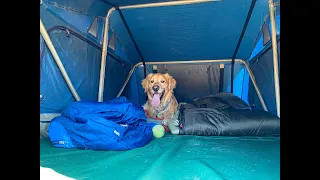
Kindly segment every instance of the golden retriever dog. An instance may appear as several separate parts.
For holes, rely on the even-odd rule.
[[[177,110],[178,106],[178,103],[173,93],[173,90],[176,86],[176,80],[171,76],[168,73],[164,74],[158,73],[154,73],[156,74],[149,74],[144,80],[143,79],[141,84],[144,89],[146,94],[147,94],[148,98],[147,102],[145,103],[143,107],[147,115],[148,116],[154,119],[158,119],[163,120],[162,123],[167,126],[169,120],[171,119]]]

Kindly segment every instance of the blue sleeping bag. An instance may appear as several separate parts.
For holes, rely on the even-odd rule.
[[[153,124],[147,123],[143,108],[135,106],[124,97],[120,97],[107,102],[95,102],[81,101],[72,103],[62,112],[61,116],[52,119],[48,129],[49,138],[53,146],[61,148],[76,148],[98,150],[127,150],[141,147],[150,142],[153,137],[152,130]]]

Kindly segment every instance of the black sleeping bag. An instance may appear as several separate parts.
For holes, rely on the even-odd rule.
[[[236,96],[230,93],[220,93],[203,98],[195,99],[192,103],[182,104],[180,105],[179,114],[180,127],[179,134],[205,136],[280,136],[280,118],[268,112],[262,111],[250,110],[249,105]]]

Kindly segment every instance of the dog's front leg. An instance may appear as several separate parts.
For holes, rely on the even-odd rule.
[[[179,121],[177,118],[176,120],[174,116],[173,118],[168,121],[168,128],[169,128],[171,133],[174,134],[178,135],[180,131],[179,125]]]
[[[168,122],[173,118],[174,114],[173,112],[169,112],[167,113],[162,117],[163,119],[163,123],[164,125],[168,125]]]

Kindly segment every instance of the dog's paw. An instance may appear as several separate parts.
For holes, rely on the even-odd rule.
[[[179,134],[180,130],[179,131],[179,126],[174,125],[177,123],[175,121],[177,120],[172,120],[168,122],[168,126],[170,130],[170,132],[173,134],[177,134],[175,135]]]
[[[179,126],[180,123],[178,119],[174,119],[176,120],[173,120],[173,125],[178,126]]]

